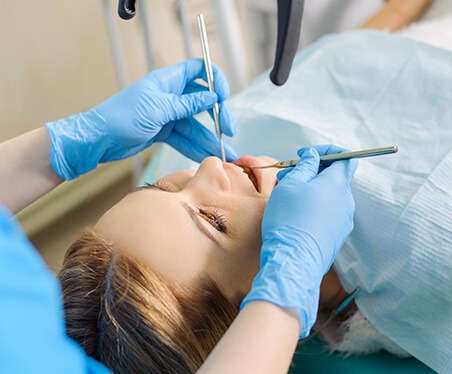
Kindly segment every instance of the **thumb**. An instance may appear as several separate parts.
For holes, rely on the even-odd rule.
[[[299,183],[306,183],[313,179],[318,174],[320,158],[318,153],[316,149],[312,147],[306,147],[301,149],[298,153],[300,155],[300,159],[295,167],[287,174],[287,178],[294,179]]]
[[[171,104],[173,108],[173,112],[170,116],[174,116],[174,118],[169,118],[168,121],[174,120],[178,120],[184,118],[191,117],[196,114],[212,108],[218,99],[216,94],[208,91],[201,92],[196,92],[180,96],[174,95],[175,99]]]

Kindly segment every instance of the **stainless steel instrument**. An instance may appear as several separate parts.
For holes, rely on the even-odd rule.
[[[335,161],[352,159],[353,158],[362,158],[378,156],[395,153],[398,152],[398,147],[394,145],[394,146],[363,150],[350,152],[346,152],[337,154],[333,154],[322,156],[320,156],[320,164],[322,165],[328,164]],[[292,167],[296,165],[299,159],[293,160],[281,161],[274,164],[261,166],[252,166],[248,169],[278,168],[283,168]]]
[[[202,50],[208,83],[209,91],[215,92],[214,83],[214,77],[208,42],[207,35],[203,13],[197,16],[198,27],[201,41]],[[219,140],[222,161],[226,163],[226,159],[222,140],[222,136],[220,124],[219,109],[218,103],[215,103],[215,105],[213,108],[213,112],[215,127],[216,134]]]

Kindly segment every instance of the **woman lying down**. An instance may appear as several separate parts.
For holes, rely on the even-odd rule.
[[[197,171],[183,170],[169,175],[150,185],[136,188],[104,215],[93,229],[85,231],[69,248],[60,277],[64,293],[68,334],[85,347],[86,352],[119,372],[144,372],[154,370],[160,372],[182,372],[199,367],[237,315],[241,301],[251,288],[252,280],[259,270],[259,254],[261,243],[260,229],[265,206],[276,183],[276,169],[255,170],[251,176],[244,173],[242,167],[263,165],[276,162],[274,158],[245,156],[232,163],[222,163],[220,159],[213,157],[204,160]],[[402,356],[409,356],[406,352],[372,327],[355,306],[347,309],[334,321],[334,325],[346,330],[343,343],[336,348],[349,353],[373,353],[383,348]],[[328,315],[349,296],[342,286],[335,272],[332,268],[322,280],[319,311]]]
[[[233,163],[223,163],[216,157],[205,158],[197,171],[183,170],[169,175],[150,185],[136,188],[104,215],[93,229],[83,233],[69,248],[60,277],[64,294],[68,334],[83,345],[88,354],[97,358],[117,372],[184,372],[197,370],[237,315],[241,301],[250,290],[253,279],[259,270],[260,249],[262,244],[260,230],[264,208],[276,183],[276,170],[256,170],[250,179],[241,167],[276,162],[273,158],[244,156]],[[333,273],[324,280],[325,293],[320,304],[326,307],[333,306],[346,295]]]
[[[212,157],[205,159],[196,171],[182,170],[166,175],[165,164],[157,172],[164,176],[151,185],[136,188],[106,213],[93,228],[83,233],[68,250],[60,276],[64,297],[68,335],[84,347],[85,351],[117,372],[188,372],[198,368],[232,322],[259,269],[259,254],[263,211],[276,182],[276,169],[255,170],[251,176],[243,172],[243,167],[294,158],[300,145],[335,143],[353,150],[397,144],[400,150],[397,155],[362,160],[353,180],[353,192],[356,203],[355,228],[321,285],[319,316],[327,315],[357,288],[361,289],[353,304],[338,316],[325,335],[333,348],[349,354],[369,353],[384,349],[399,355],[413,355],[440,373],[451,369],[452,345],[452,265],[451,210],[452,140],[450,95],[452,91],[452,53],[389,34],[360,31],[322,40],[300,55],[285,86],[276,89],[264,80],[258,81],[247,91],[235,97],[230,103],[240,123],[239,132],[231,142],[239,154],[270,154],[276,158],[243,156],[231,164]],[[177,160],[175,166],[183,169],[186,161],[165,148],[163,158]]]

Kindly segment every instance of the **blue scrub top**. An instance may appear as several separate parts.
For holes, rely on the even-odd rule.
[[[0,373],[111,373],[106,367],[86,355],[81,347],[72,340],[66,336],[63,307],[59,284],[56,278],[48,269],[39,254],[23,233],[18,224],[8,211],[0,206]]]

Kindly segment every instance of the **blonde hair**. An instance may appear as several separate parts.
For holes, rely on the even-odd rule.
[[[233,301],[228,300],[216,284],[210,279],[200,279],[195,286],[189,288],[170,283],[161,276],[135,259],[127,255],[113,244],[105,240],[93,230],[85,230],[68,249],[59,276],[63,294],[67,331],[68,335],[80,344],[87,354],[103,363],[112,370],[119,373],[184,373],[196,371],[228,328],[238,313],[240,298]]]

